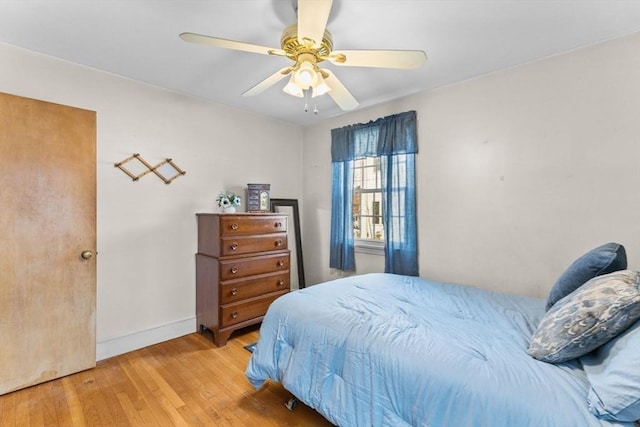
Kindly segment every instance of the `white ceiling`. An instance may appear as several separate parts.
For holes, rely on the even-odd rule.
[[[254,112],[297,125],[308,125],[342,113],[328,95],[316,98],[319,114],[303,112],[304,100],[282,93],[286,78],[256,97],[241,97],[242,93],[288,63],[288,59],[222,49],[183,42],[177,34],[187,31],[279,48],[281,31],[296,20],[293,0],[0,0],[0,41],[222,104]],[[449,84],[604,40],[640,31],[640,0],[334,0],[328,27],[333,36],[335,49],[401,49],[424,50],[429,58],[427,64],[418,70],[405,70],[338,67],[326,62],[321,65],[332,70],[360,103],[360,108]]]

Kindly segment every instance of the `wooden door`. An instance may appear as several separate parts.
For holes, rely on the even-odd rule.
[[[96,118],[95,112],[0,93],[0,395],[5,393],[90,368],[95,366],[95,321],[96,265],[93,255],[96,247],[96,166],[95,158]]]

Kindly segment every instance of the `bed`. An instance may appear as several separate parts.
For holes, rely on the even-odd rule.
[[[278,381],[296,397],[338,426],[562,426],[633,426],[634,422],[616,421],[608,414],[596,416],[589,398],[592,386],[580,358],[557,363],[539,361],[527,353],[530,343],[547,312],[544,299],[495,293],[470,286],[441,283],[423,278],[377,273],[348,277],[313,286],[282,296],[271,305],[262,323],[259,339],[247,367],[246,377],[257,389],[267,380]],[[592,357],[591,364],[598,372],[598,358],[591,352],[586,357]],[[634,334],[634,342],[625,345],[640,344]]]

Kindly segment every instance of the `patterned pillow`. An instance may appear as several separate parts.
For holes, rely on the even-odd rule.
[[[554,303],[566,296],[591,279],[595,277],[617,271],[627,269],[627,261],[625,248],[621,245],[616,243],[607,243],[591,250],[573,262],[562,274],[553,286],[548,296],[547,300],[546,309],[549,310]]]
[[[579,357],[604,344],[635,322],[640,316],[640,272],[624,270],[593,278],[576,290],[556,303],[545,315],[532,338],[527,353],[538,360],[553,363],[562,362]]]

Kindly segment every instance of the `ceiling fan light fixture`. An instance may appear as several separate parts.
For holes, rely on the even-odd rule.
[[[299,69],[294,73],[295,81],[301,89],[307,89],[310,87],[314,87],[318,79],[317,74],[315,70],[313,65],[307,61],[303,61],[300,65]]]
[[[316,84],[313,88],[312,94],[312,98],[323,95],[329,92],[331,89],[326,83],[323,78],[321,74],[322,73],[317,73],[317,82]]]
[[[298,97],[304,97],[304,92],[302,88],[295,82],[295,75],[292,75],[289,81],[285,86],[283,89],[284,92],[290,95]]]

